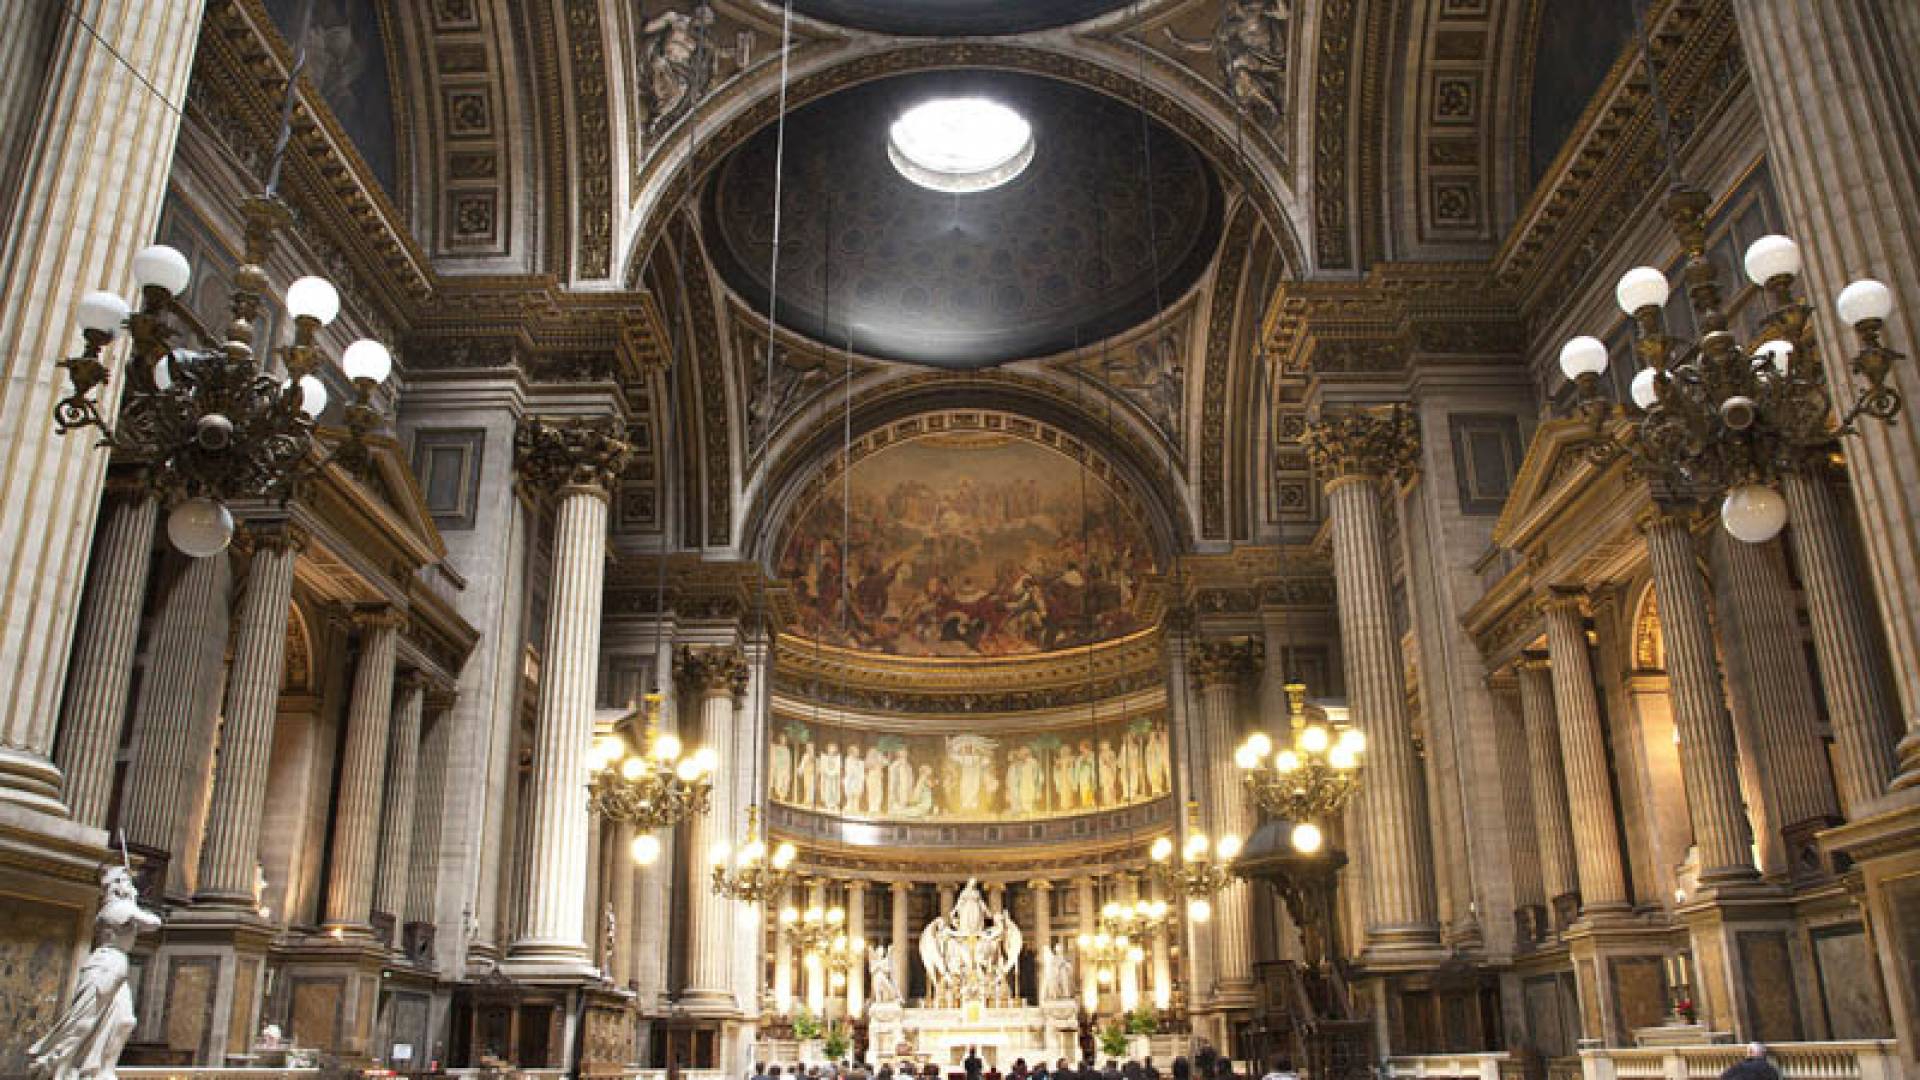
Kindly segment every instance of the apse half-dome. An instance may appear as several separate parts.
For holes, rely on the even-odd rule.
[[[778,566],[795,599],[798,634],[837,647],[901,657],[979,659],[1048,653],[1124,637],[1143,630],[1142,593],[1157,561],[1138,509],[1060,448],[1000,431],[934,432],[895,442],[856,459],[848,476],[823,476],[789,522]]]
[[[1146,320],[1197,282],[1219,245],[1222,195],[1211,166],[1197,148],[1155,120],[1145,123],[1134,105],[1067,82],[1028,74],[993,71],[918,72],[855,86],[795,110],[788,120],[781,215],[778,320],[791,330],[865,355],[951,368],[979,368],[1087,345]],[[956,193],[932,190],[904,176],[890,156],[889,130],[905,111],[934,98],[985,98],[1013,108],[1031,126],[1032,156],[1013,178],[990,188]],[[725,159],[705,194],[706,243],[729,287],[760,309],[771,295],[776,131],[769,125]]]

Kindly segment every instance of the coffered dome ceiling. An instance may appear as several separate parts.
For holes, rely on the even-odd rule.
[[[795,10],[811,17],[849,27],[885,33],[922,36],[987,35],[1022,33],[1077,23],[1125,6],[1124,0],[795,0]]]
[[[1024,73],[966,71],[917,73],[866,83],[793,111],[788,121],[779,278],[779,319],[784,325],[838,348],[848,343],[868,356],[971,369],[1061,351],[1133,326],[1185,291],[1203,272],[1219,242],[1222,198],[1210,166],[1193,145],[1153,121],[1143,148],[1141,117],[1133,105],[1072,84]],[[1035,149],[1032,163],[1011,181],[990,190],[956,194],[928,190],[906,179],[888,158],[888,131],[895,118],[912,105],[944,95],[984,96],[1015,108],[1032,126]],[[769,125],[722,164],[705,201],[707,244],[728,284],[757,307],[767,304],[773,223],[774,129]]]

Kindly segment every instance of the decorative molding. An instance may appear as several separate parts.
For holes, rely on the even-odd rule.
[[[1419,424],[1410,411],[1398,405],[1381,408],[1359,409],[1324,416],[1307,425],[1302,441],[1307,454],[1317,470],[1329,480],[1351,478],[1388,478],[1404,482],[1419,466],[1421,448]]]
[[[1227,530],[1226,495],[1226,465],[1227,411],[1230,400],[1228,385],[1232,365],[1235,323],[1247,267],[1247,255],[1254,231],[1255,215],[1238,208],[1232,212],[1216,267],[1209,305],[1200,437],[1201,535],[1207,539],[1225,539]]]
[[[611,417],[522,417],[515,434],[515,467],[538,492],[557,493],[569,488],[587,488],[605,494],[613,492],[633,453],[624,425]]]
[[[737,699],[744,697],[748,686],[750,672],[743,651],[733,646],[696,647],[684,646],[676,653],[674,671],[675,679],[685,687],[703,695],[728,694]]]
[[[1263,643],[1256,637],[1212,641],[1204,640],[1194,643],[1187,657],[1187,670],[1201,690],[1224,685],[1237,685],[1256,678],[1265,660]]]

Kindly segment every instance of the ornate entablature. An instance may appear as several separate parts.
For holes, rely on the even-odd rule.
[[[1526,336],[1510,296],[1491,280],[1485,266],[1462,264],[1385,264],[1374,267],[1364,280],[1349,282],[1298,281],[1286,283],[1276,293],[1266,312],[1263,339],[1285,375],[1296,378],[1385,376],[1399,373],[1418,363],[1505,361],[1521,354]]]

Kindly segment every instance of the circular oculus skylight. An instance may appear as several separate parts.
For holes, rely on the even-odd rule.
[[[906,110],[891,126],[888,143],[889,157],[897,170],[914,183],[936,191],[963,193],[987,190],[1005,184],[1019,175],[1033,159],[1035,147],[1031,126],[1017,111],[988,99],[975,96],[932,99]]]

